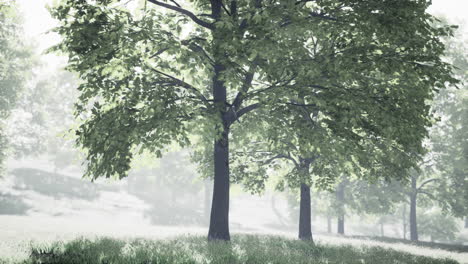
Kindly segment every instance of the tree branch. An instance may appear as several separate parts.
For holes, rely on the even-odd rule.
[[[177,7],[181,8],[181,7],[176,1],[172,0],[169,1],[173,2]]]
[[[428,192],[424,191],[419,191],[418,193],[424,194],[428,196],[430,198],[437,201],[442,204],[445,202],[439,199],[434,195]]]
[[[163,48],[159,50],[156,52],[156,53],[149,57],[152,58],[156,57],[158,56],[170,48]]]
[[[204,103],[208,105],[209,100],[197,89],[191,85],[177,78],[165,73],[153,68],[151,68],[153,71],[170,79],[176,84],[188,90],[190,90],[196,94]]]
[[[231,14],[227,8],[225,7],[224,3],[221,3],[222,7],[226,13],[230,16],[231,16]]]
[[[256,58],[249,69],[249,70],[245,75],[245,77],[240,90],[236,96],[232,104],[233,105],[235,109],[239,109],[252,83],[255,72],[257,65],[257,63]]]
[[[191,40],[185,40],[180,43],[186,46],[190,49],[195,52],[200,53],[205,57],[207,58],[211,65],[214,65],[215,63],[214,61],[202,47],[195,43]]]
[[[425,185],[431,182],[439,180],[440,179],[434,178],[430,178],[432,179],[429,179],[425,181],[422,183],[421,184],[417,189],[418,191],[422,189]]]
[[[275,156],[270,158],[262,163],[265,164],[270,163],[276,159],[281,159],[281,158],[290,160],[291,161],[296,165],[294,166],[298,166],[298,165],[297,161],[288,154],[288,155],[283,154],[279,154]]]
[[[255,103],[253,104],[248,106],[237,111],[236,116],[236,120],[239,120],[241,116],[260,107],[260,105],[259,103]]]
[[[213,24],[207,22],[199,18],[193,13],[187,10],[177,6],[172,5],[162,2],[155,0],[147,0],[150,2],[156,5],[172,10],[185,15],[192,19],[194,22],[203,27],[213,30],[214,28]]]

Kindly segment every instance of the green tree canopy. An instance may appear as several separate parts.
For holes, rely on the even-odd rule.
[[[212,212],[209,235],[210,239],[229,239],[228,217],[229,207],[229,138],[239,139],[250,130],[237,124],[259,109],[280,115],[282,106],[298,99],[299,93],[305,104],[318,106],[326,119],[325,123],[334,134],[357,141],[364,136],[383,138],[417,156],[422,151],[421,142],[426,134],[426,127],[430,122],[428,101],[432,98],[434,89],[444,87],[444,83],[456,81],[450,76],[450,66],[439,59],[445,47],[438,38],[451,33],[450,27],[435,27],[430,23],[435,19],[426,13],[428,2],[404,0],[398,1],[313,1],[219,0],[186,2],[149,0],[136,10],[129,10],[121,2],[112,0],[84,1],[64,0],[52,9],[52,15],[61,22],[56,31],[62,35],[63,41],[53,49],[67,53],[69,60],[68,69],[77,72],[82,80],[77,111],[83,122],[77,131],[79,144],[86,149],[88,160],[87,175],[94,177],[126,176],[133,153],[137,146],[160,155],[166,146],[174,141],[185,147],[190,144],[189,135],[196,133],[213,144],[214,184]]]

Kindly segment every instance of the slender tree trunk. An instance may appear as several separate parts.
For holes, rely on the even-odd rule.
[[[468,228],[468,216],[466,217],[465,218],[465,226],[463,227]]]
[[[382,221],[380,224],[380,227],[381,237],[384,237],[384,225]]]
[[[332,233],[332,219],[330,215],[327,215],[327,233]]]
[[[338,216],[337,231],[338,234],[344,235],[344,191],[345,185],[344,187],[344,182],[342,182],[338,185],[337,189],[336,196],[338,203],[340,215]]]
[[[418,241],[417,221],[416,214],[416,204],[417,206],[416,199],[417,198],[416,194],[411,194],[410,197],[410,240],[413,241]]]
[[[310,191],[310,187],[302,182],[300,189],[300,204],[299,227],[299,239],[303,240],[312,241],[313,241],[311,229],[311,206]]]
[[[406,236],[407,232],[407,218],[406,214],[407,210],[406,205],[406,201],[403,205],[403,239],[407,240]]]
[[[343,235],[344,235],[344,215],[342,215],[338,217],[337,228],[337,233]]]
[[[411,183],[410,204],[410,240],[413,241],[418,241],[417,220],[417,211],[416,213],[417,207],[417,177],[413,175],[411,178]]]

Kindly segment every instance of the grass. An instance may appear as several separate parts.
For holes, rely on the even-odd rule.
[[[381,247],[356,247],[345,245],[314,244],[275,236],[245,235],[233,235],[231,243],[220,242],[208,243],[205,237],[196,236],[180,237],[170,240],[151,240],[143,239],[123,240],[108,238],[87,239],[83,238],[73,240],[69,242],[56,242],[48,246],[32,246],[29,259],[18,262],[20,264],[58,263],[63,264],[118,264],[122,263],[141,264],[159,264],[170,263],[199,264],[218,263],[222,264],[259,263],[283,264],[292,263],[296,264],[307,263],[321,264],[342,263],[349,263],[364,264],[369,263],[390,264],[454,264],[459,262],[448,259],[438,259],[415,255]]]
[[[367,236],[350,236],[350,238],[365,239],[369,239],[375,241],[379,241],[387,243],[400,243],[419,246],[429,248],[446,250],[447,251],[463,253],[468,253],[468,245],[456,244],[450,244],[434,242],[420,241],[413,241],[396,238],[385,237]]]

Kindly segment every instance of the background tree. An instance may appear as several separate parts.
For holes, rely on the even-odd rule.
[[[430,133],[430,139],[427,144],[429,149],[425,162],[421,163],[420,170],[411,172],[411,187],[406,191],[409,195],[410,207],[410,240],[418,240],[416,201],[419,194],[424,195],[439,206],[446,212],[461,217],[467,214],[468,188],[468,161],[466,153],[468,133],[466,120],[468,116],[467,99],[466,73],[468,69],[468,63],[465,38],[459,36],[455,38],[445,39],[448,47],[446,55],[446,59],[452,62],[457,68],[454,75],[462,81],[458,91],[453,87],[443,91],[439,94],[433,106],[433,110],[437,112],[441,120],[432,127]],[[454,40],[461,39],[461,41]]]
[[[436,208],[432,208],[431,210],[427,210],[426,212],[418,214],[419,224],[420,229],[419,230],[421,235],[429,237],[431,242],[440,241],[452,241],[456,239],[455,234],[459,231],[458,226],[453,216],[445,214],[440,210]]]
[[[32,61],[32,55],[31,50],[27,45],[25,41],[21,36],[22,31],[20,18],[14,2],[0,2],[0,171],[3,170],[3,160],[5,159],[8,139],[5,131],[6,121],[15,105],[29,78],[31,73]]]
[[[468,215],[468,105],[468,63],[467,36],[465,32],[466,25],[464,25],[456,31],[456,37],[446,40],[448,48],[445,58],[457,67],[455,74],[462,81],[457,89],[449,89],[441,93],[434,108],[442,120],[435,126],[432,139],[433,148],[437,156],[437,162],[436,167],[439,172],[446,180],[440,188],[439,199],[447,201],[442,207],[445,211],[449,211],[454,215],[461,218]]]

